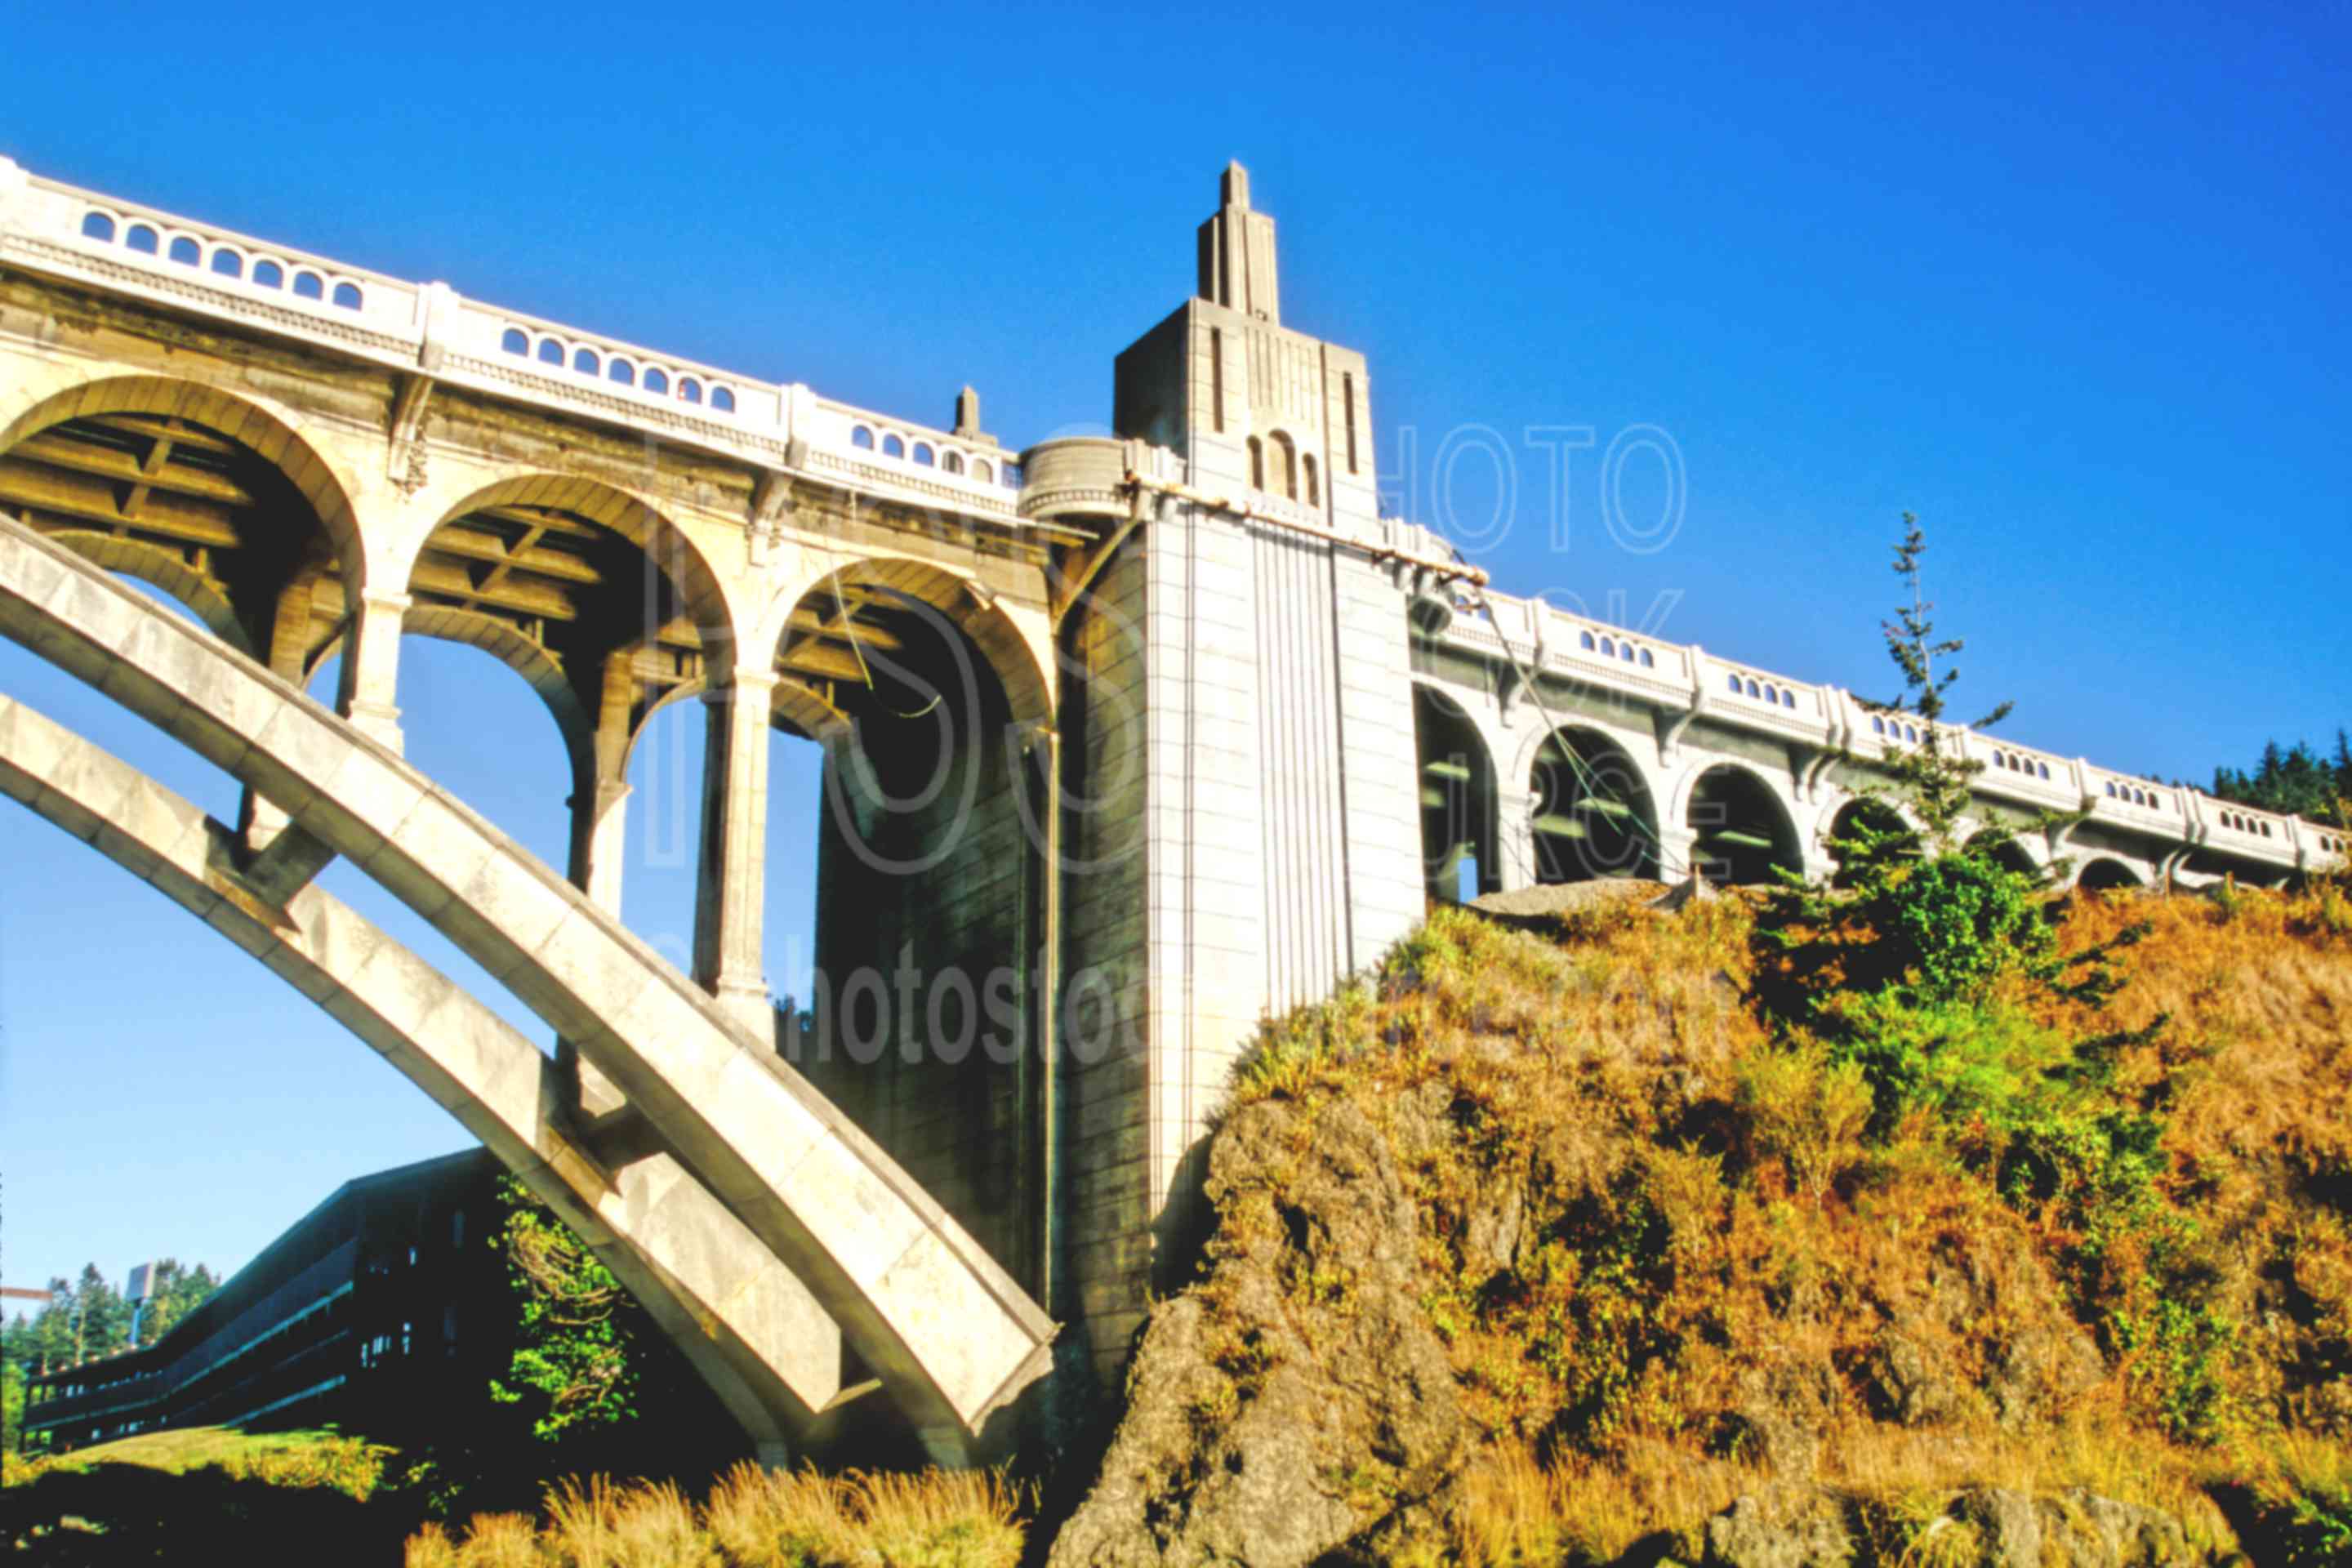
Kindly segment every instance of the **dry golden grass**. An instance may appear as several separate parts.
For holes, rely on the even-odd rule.
[[[790,1472],[769,1469],[747,1461],[733,1468],[713,1489],[705,1506],[705,1520],[729,1562],[742,1568],[799,1568],[834,1552],[851,1529],[840,1481],[810,1469]]]
[[[2226,1486],[2286,1500],[2352,1474],[2352,919],[2339,889],[2304,894],[2069,900],[2060,942],[2078,951],[2145,920],[2153,929],[2120,960],[2128,984],[2104,1016],[2042,1001],[2032,1019],[2073,1039],[2170,1022],[2114,1062],[2113,1102],[2161,1126],[2157,1216],[2169,1270],[2202,1280],[2210,1316],[2181,1331],[2154,1279],[2148,1235],[2084,1236],[2077,1210],[2000,1185],[2000,1131],[1916,1112],[1866,1133],[1870,1100],[1858,1080],[1801,1041],[1772,1041],[1748,1003],[1752,905],[1725,898],[1663,916],[1628,902],[1581,907],[1549,938],[1442,910],[1370,985],[1272,1026],[1236,1079],[1234,1104],[1272,1098],[1297,1104],[1302,1141],[1319,1104],[1345,1097],[1391,1131],[1438,1088],[1458,1134],[1406,1160],[1423,1209],[1426,1300],[1491,1457],[1464,1478],[1458,1551],[1468,1563],[1606,1561],[1653,1532],[1690,1531],[1739,1493],[1776,1479],[1870,1500],[1886,1561],[1961,1562],[1980,1545],[1942,1510],[1971,1484],[2048,1495],[2076,1487],[2171,1513],[2203,1545],[2234,1544],[2213,1495]],[[1287,1270],[1279,1180],[1234,1199],[1211,1253],[1268,1255]],[[1937,1408],[1891,1410],[1874,1361],[1895,1324],[1917,1359],[1952,1386]],[[1494,1194],[1528,1195],[1518,1239],[1494,1254]],[[2097,1352],[2086,1372],[2049,1347],[2065,1336]]]
[[[552,1560],[541,1552],[540,1538],[530,1517],[517,1513],[495,1513],[478,1516],[471,1521],[455,1556],[455,1568],[541,1568]]]
[[[407,1542],[408,1568],[1016,1568],[1024,1544],[1026,1494],[994,1472],[849,1473],[835,1479],[813,1471],[772,1472],[746,1462],[723,1476],[698,1508],[672,1483],[616,1483],[604,1476],[565,1479],[548,1489],[543,1528],[521,1514],[478,1515],[454,1548],[441,1526],[428,1526]]]

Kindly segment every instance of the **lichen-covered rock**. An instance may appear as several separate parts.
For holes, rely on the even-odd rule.
[[[1159,1564],[1229,1563],[1278,1568],[1308,1563],[1426,1500],[1454,1470],[1470,1439],[1449,1359],[1417,1298],[1416,1205],[1400,1178],[1389,1141],[1351,1104],[1328,1106],[1309,1124],[1288,1104],[1264,1101],[1238,1111],[1212,1144],[1207,1187],[1226,1217],[1208,1279],[1154,1311],[1130,1367],[1128,1409],[1096,1487],[1054,1542],[1052,1568],[1155,1568]],[[1512,1226],[1497,1207],[1496,1243]]]
[[[1741,1497],[1706,1524],[1705,1568],[1847,1568],[1853,1559],[1853,1545],[1838,1508],[1830,1499],[1817,1495],[1774,1502],[1752,1495]]]

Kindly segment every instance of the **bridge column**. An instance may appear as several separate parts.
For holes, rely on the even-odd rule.
[[[694,962],[694,978],[763,1040],[773,1032],[772,1003],[763,973],[763,926],[769,743],[775,671],[740,668],[703,693],[708,720]]]
[[[271,671],[299,689],[303,688],[312,628],[311,605],[314,578],[301,574],[281,591],[274,607],[266,659]],[[288,813],[247,785],[242,792],[240,827],[247,849],[257,853],[268,847],[291,820]]]
[[[1536,887],[1540,879],[1532,823],[1538,804],[1535,795],[1512,791],[1497,786],[1496,837],[1500,891],[1510,892]]]
[[[398,753],[403,744],[395,701],[400,640],[404,617],[412,602],[409,595],[362,591],[353,609],[351,629],[344,642],[338,709],[356,727]]]
[[[568,803],[572,815],[568,878],[596,905],[618,918],[622,911],[622,879],[630,787],[625,774],[631,737],[634,691],[630,652],[621,649],[606,658],[596,731],[587,752],[576,758],[574,790]],[[626,1101],[619,1089],[601,1070],[580,1056],[571,1041],[559,1040],[557,1057],[580,1112],[592,1118],[618,1109]]]

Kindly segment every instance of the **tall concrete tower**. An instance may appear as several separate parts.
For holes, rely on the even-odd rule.
[[[1066,1024],[1061,1119],[1067,1210],[1062,1220],[1062,1315],[1085,1325],[1101,1370],[1114,1373],[1162,1259],[1184,1254],[1198,1151],[1234,1063],[1268,1016],[1328,994],[1344,975],[1370,965],[1422,916],[1423,896],[1404,593],[1371,552],[1381,542],[1365,358],[1282,324],[1273,219],[1253,208],[1246,171],[1224,171],[1219,208],[1197,231],[1198,292],[1116,359],[1114,422],[1119,439],[1050,443],[1032,450],[1024,507],[1090,513],[1117,545],[1065,626],[1066,878],[1063,898],[1066,971],[1102,976],[1098,1008]],[[1108,1049],[1089,1045],[1114,1015],[1120,1026]]]

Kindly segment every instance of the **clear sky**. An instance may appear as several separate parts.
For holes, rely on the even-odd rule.
[[[12,16],[0,68],[0,151],[37,172],[873,407],[944,424],[957,386],[979,386],[989,427],[1014,446],[1108,420],[1112,355],[1190,292],[1193,233],[1231,157],[1281,226],[1285,323],[1369,353],[1376,433],[1400,507],[1473,537],[1504,588],[1539,591],[1792,675],[1885,695],[1894,677],[1876,637],[1898,511],[1921,513],[1944,626],[1970,639],[1960,693],[2016,700],[2015,739],[2134,771],[2201,780],[2273,737],[2326,742],[2352,714],[2352,326],[2347,326],[2352,20],[2344,6],[1557,7],[901,9],[887,4],[673,13],[577,5],[558,19],[425,3],[365,16],[305,6],[110,7],[105,24],[53,5]],[[89,850],[9,805],[0,821],[0,1267],[10,1284],[169,1254],[232,1269],[344,1178],[464,1144],[463,1131],[324,1016]],[[567,786],[552,725],[522,685],[477,653],[413,639],[401,675],[411,755],[560,865]],[[640,765],[625,918],[680,955],[690,926],[692,726],[672,709]],[[13,645],[0,645],[0,684],[226,814],[227,783]],[[1681,460],[1682,508],[1661,549],[1626,549],[1603,518],[1602,450],[1637,426],[1663,430]],[[810,775],[804,746],[780,741],[771,980],[786,986],[806,963]],[[1666,531],[1664,470],[1646,451],[1623,464],[1619,535]],[[456,968],[450,951],[339,867],[327,883]],[[1591,427],[1570,466],[1563,530],[1540,426]]]

